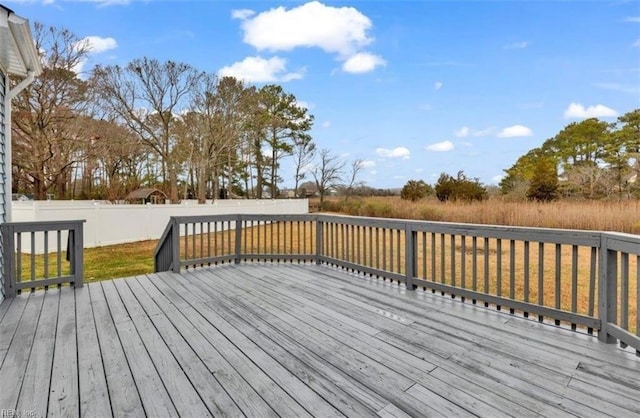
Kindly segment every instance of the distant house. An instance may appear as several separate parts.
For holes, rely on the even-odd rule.
[[[40,60],[30,29],[28,20],[16,15],[12,10],[0,5],[0,181],[0,223],[9,222],[11,218],[11,198],[12,194],[11,163],[11,99],[29,85],[42,71]],[[4,270],[2,264],[2,254],[5,249],[0,249],[0,303],[4,298]],[[14,83],[10,81],[14,79],[20,82]]]
[[[158,189],[150,188],[140,188],[129,193],[125,198],[128,203],[137,204],[144,204],[148,203],[155,204],[164,204],[168,199],[165,193]]]

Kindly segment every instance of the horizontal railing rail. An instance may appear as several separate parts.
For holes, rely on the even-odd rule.
[[[230,262],[255,261],[275,261],[323,263],[399,282],[411,291],[417,287],[515,314],[585,330],[591,335],[596,330],[601,341],[608,342],[620,341],[622,347],[631,346],[640,354],[640,295],[638,290],[640,257],[640,237],[606,232],[499,226],[356,217],[341,215],[308,214],[304,215],[220,215],[172,218],[155,251],[155,271],[179,270]]]
[[[76,287],[82,287],[84,274],[83,265],[83,228],[84,220],[76,221],[59,221],[12,223],[5,223],[0,226],[2,235],[3,251],[3,287],[5,297],[12,297],[26,289],[46,288],[67,283]],[[43,245],[44,253],[36,256],[35,245]]]

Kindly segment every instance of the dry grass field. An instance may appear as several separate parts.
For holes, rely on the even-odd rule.
[[[392,218],[484,224],[557,228],[624,232],[640,235],[640,200],[621,201],[560,201],[547,203],[527,202],[510,202],[499,199],[492,199],[481,202],[466,203],[452,202],[443,203],[433,199],[426,199],[416,202],[402,200],[398,197],[369,197],[371,198],[329,199],[325,206],[325,211],[335,212],[357,216],[387,217]],[[311,205],[317,208],[317,202],[313,201]]]

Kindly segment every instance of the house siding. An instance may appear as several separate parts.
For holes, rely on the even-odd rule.
[[[0,68],[0,225],[6,221],[6,210],[7,200],[11,197],[6,195],[6,187],[5,189],[6,175],[7,165],[5,155],[6,148],[5,137],[6,139],[5,132],[6,127],[5,120],[5,97],[7,93],[7,80],[5,75]],[[0,302],[4,301],[4,275],[3,256],[4,252],[2,236],[0,231]]]

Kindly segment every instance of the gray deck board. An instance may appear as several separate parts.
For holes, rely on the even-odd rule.
[[[8,348],[4,361],[0,370],[0,383],[2,387],[0,391],[0,407],[7,409],[16,409],[17,407],[20,390],[24,381],[29,358],[36,332],[37,325],[45,296],[44,293],[37,293],[27,296],[27,303],[21,316],[14,335],[11,344]]]
[[[166,314],[173,313],[176,315],[168,315],[170,319],[179,325],[181,329],[193,328],[204,337],[205,340],[195,339],[201,343],[191,345],[198,350],[199,354],[208,368],[246,416],[278,416],[275,412],[259,394],[260,387],[254,388],[251,381],[255,369],[250,365],[244,366],[242,358],[237,355],[224,336],[215,327],[212,322],[207,321],[207,314],[203,315],[193,307],[189,305],[171,308],[167,305],[164,306]],[[161,274],[154,278],[153,283],[162,292],[166,291],[168,287],[164,282],[165,276]],[[199,294],[191,292],[185,287],[183,294],[179,299],[184,297],[199,300]],[[180,289],[184,283],[171,283]],[[172,277],[165,280],[170,283],[176,278]],[[184,320],[180,319],[178,312],[184,315]],[[204,302],[199,302],[202,307]]]
[[[76,315],[77,321],[79,390],[80,394],[80,412],[81,416],[104,417],[112,416],[102,356],[100,349],[89,288],[85,286],[76,290]]]
[[[49,414],[56,416],[64,416],[73,417],[79,415],[79,400],[76,328],[76,321],[74,305],[75,301],[74,288],[63,288],[60,292],[59,302],[62,307],[58,312],[57,330],[55,340],[55,350],[53,358],[53,368],[51,374],[51,381],[49,397]]]
[[[280,263],[249,263],[188,270],[180,274],[162,273],[88,284],[82,289],[62,288],[23,294],[0,304],[0,408],[33,411],[38,416],[320,416],[388,417],[427,416],[640,416],[640,360],[631,351],[598,342],[596,338],[419,290],[407,293],[404,286],[326,266]]]
[[[146,414],[156,416],[165,413],[171,416],[177,415],[177,411],[152,360],[143,340],[136,329],[135,324],[130,318],[113,282],[103,282],[102,287],[114,319],[119,339],[127,359],[130,371],[135,382]]]
[[[358,329],[346,329],[346,326],[330,326],[317,321],[303,313],[296,311],[294,315],[309,325],[322,331],[326,335],[331,336],[357,349],[365,356],[369,353],[378,354],[382,357],[372,357],[376,362],[384,362],[390,367],[411,379],[433,388],[437,391],[440,387],[448,385],[448,380],[454,380],[456,376],[449,373],[443,375],[439,373],[432,374],[435,378],[425,375],[435,369],[434,365],[407,352],[399,350],[389,350],[390,346],[375,338],[370,338],[365,334],[359,334]],[[524,408],[508,399],[498,396],[502,386],[493,393],[494,405],[513,412],[519,415],[531,415],[533,411],[538,409],[541,405],[533,405],[531,409]],[[458,378],[459,383],[458,388],[462,390],[463,386],[470,395],[482,397],[487,392],[486,385],[469,384],[465,386],[466,380]],[[280,293],[273,292],[271,302],[276,304],[282,303],[285,297],[291,297],[300,294]],[[268,292],[263,285],[257,293],[264,297]],[[253,287],[245,288],[248,293],[260,283],[254,283]],[[287,307],[288,311],[295,309],[293,305]],[[482,411],[480,407],[473,408]],[[427,367],[420,367],[423,363]]]
[[[37,416],[46,416],[50,389],[50,378],[54,357],[59,301],[59,292],[56,288],[46,293],[35,336],[17,407],[21,411],[25,410],[32,411]]]
[[[107,303],[101,283],[92,283],[87,286],[90,291],[91,300],[96,328],[104,369],[111,409],[114,416],[141,416],[145,413],[139,393],[131,372],[126,356]]]

